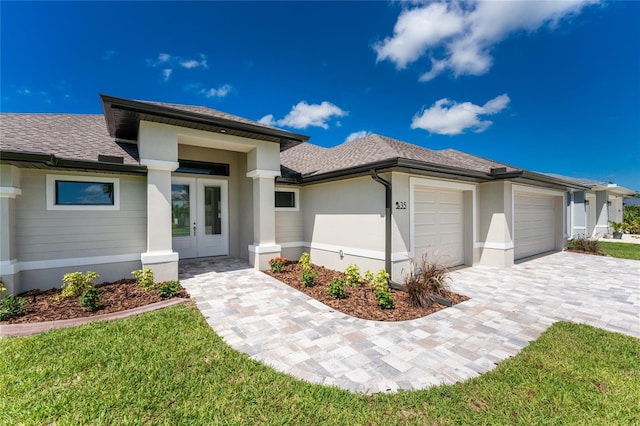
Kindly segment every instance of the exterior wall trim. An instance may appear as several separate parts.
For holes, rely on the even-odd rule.
[[[169,250],[167,251],[156,251],[141,253],[136,260],[141,260],[142,263],[146,265],[149,264],[155,264],[171,262],[176,262],[180,259],[178,253]]]
[[[116,263],[134,261],[140,260],[140,253],[127,254],[108,256],[97,256],[77,258],[54,259],[50,260],[34,261],[17,261],[15,260],[0,262],[0,270],[5,274],[5,268],[14,267],[14,272],[34,270],[81,266],[87,265],[102,264]]]
[[[267,170],[263,169],[255,169],[246,173],[246,177],[254,179],[259,178],[271,178],[275,179],[277,177],[281,176],[280,171]]]
[[[146,166],[147,169],[154,170],[173,171],[177,170],[179,166],[178,162],[158,160],[148,159],[140,159],[140,164]]]
[[[295,248],[302,247],[310,249],[314,249],[338,253],[342,251],[344,255],[349,255],[377,260],[385,261],[385,255],[384,251],[369,250],[335,245],[322,243],[300,242],[287,242],[285,243],[280,243],[281,248]],[[404,261],[409,258],[409,254],[405,252],[394,252],[391,257],[392,262]]]
[[[13,275],[19,272],[20,272],[20,263],[16,260],[18,259],[13,259],[5,261],[0,261],[0,275]]]
[[[0,198],[17,198],[15,197],[22,194],[22,190],[21,188],[13,187],[0,187]]]
[[[514,249],[514,243],[515,242],[512,241],[504,243],[488,242],[478,242],[474,243],[474,248],[481,248],[501,250],[507,250]]]
[[[279,253],[281,250],[281,245],[275,244],[273,245],[249,245],[248,248],[249,252],[261,254],[264,253]]]

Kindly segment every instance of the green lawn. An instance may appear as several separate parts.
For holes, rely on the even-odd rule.
[[[435,387],[427,390],[370,396],[354,395],[342,390],[306,383],[277,372],[231,349],[210,329],[199,312],[191,305],[181,305],[118,321],[97,323],[70,329],[56,330],[32,337],[0,339],[0,424],[93,424],[127,424],[208,425],[212,424],[337,425],[418,424],[422,425],[481,424],[631,424],[640,420],[640,340],[582,325],[557,323],[517,356],[501,363],[493,372],[457,385]]]
[[[601,252],[617,258],[640,260],[640,244],[627,243],[615,242],[611,242],[599,241],[599,246]]]

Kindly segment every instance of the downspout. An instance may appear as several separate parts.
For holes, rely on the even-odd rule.
[[[371,177],[377,182],[381,184],[385,187],[385,270],[391,278],[391,239],[392,223],[391,219],[392,209],[392,187],[390,182],[380,177],[375,169],[370,169]],[[394,283],[390,279],[390,284]]]

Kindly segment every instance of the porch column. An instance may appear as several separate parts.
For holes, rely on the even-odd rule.
[[[172,250],[171,216],[171,172],[179,167],[177,162],[140,159],[141,164],[146,165],[148,170],[147,177],[147,252],[141,254],[142,267],[153,269],[155,282],[178,280],[178,254]]]
[[[594,233],[594,238],[600,238],[607,235],[610,235],[609,225],[608,208],[608,191],[596,191],[596,223]]]
[[[480,250],[480,264],[499,267],[508,267],[514,265],[514,245],[512,223],[513,225],[513,200],[511,183],[502,181],[481,184],[479,188],[480,196],[479,210],[480,228],[480,242],[476,248]]]
[[[22,191],[20,187],[20,169],[14,166],[8,165],[0,165],[0,234],[2,237],[0,240],[0,277],[4,286],[7,290],[7,294],[14,295],[20,293],[20,275],[15,238],[16,218],[15,210],[16,208],[16,197],[21,195]]]
[[[249,263],[255,268],[262,270],[269,268],[268,261],[269,259],[280,256],[281,248],[275,241],[275,177],[280,175],[280,171],[264,170],[259,170],[255,169],[247,173],[247,177],[253,178],[253,223],[254,233],[253,244],[249,246]]]

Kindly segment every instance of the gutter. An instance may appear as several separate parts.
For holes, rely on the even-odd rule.
[[[392,230],[392,187],[390,182],[382,178],[378,175],[378,171],[373,167],[370,171],[371,178],[385,187],[385,270],[389,276],[388,283],[390,287],[397,289],[403,289],[402,285],[393,281],[391,278],[391,272]]]
[[[0,158],[3,162],[7,161],[11,161],[42,164],[49,167],[56,168],[64,168],[103,171],[135,173],[146,174],[147,170],[146,166],[134,165],[127,165],[115,162],[100,162],[84,160],[75,160],[58,157],[52,154],[29,153],[16,151],[6,151],[2,150],[0,153]]]

